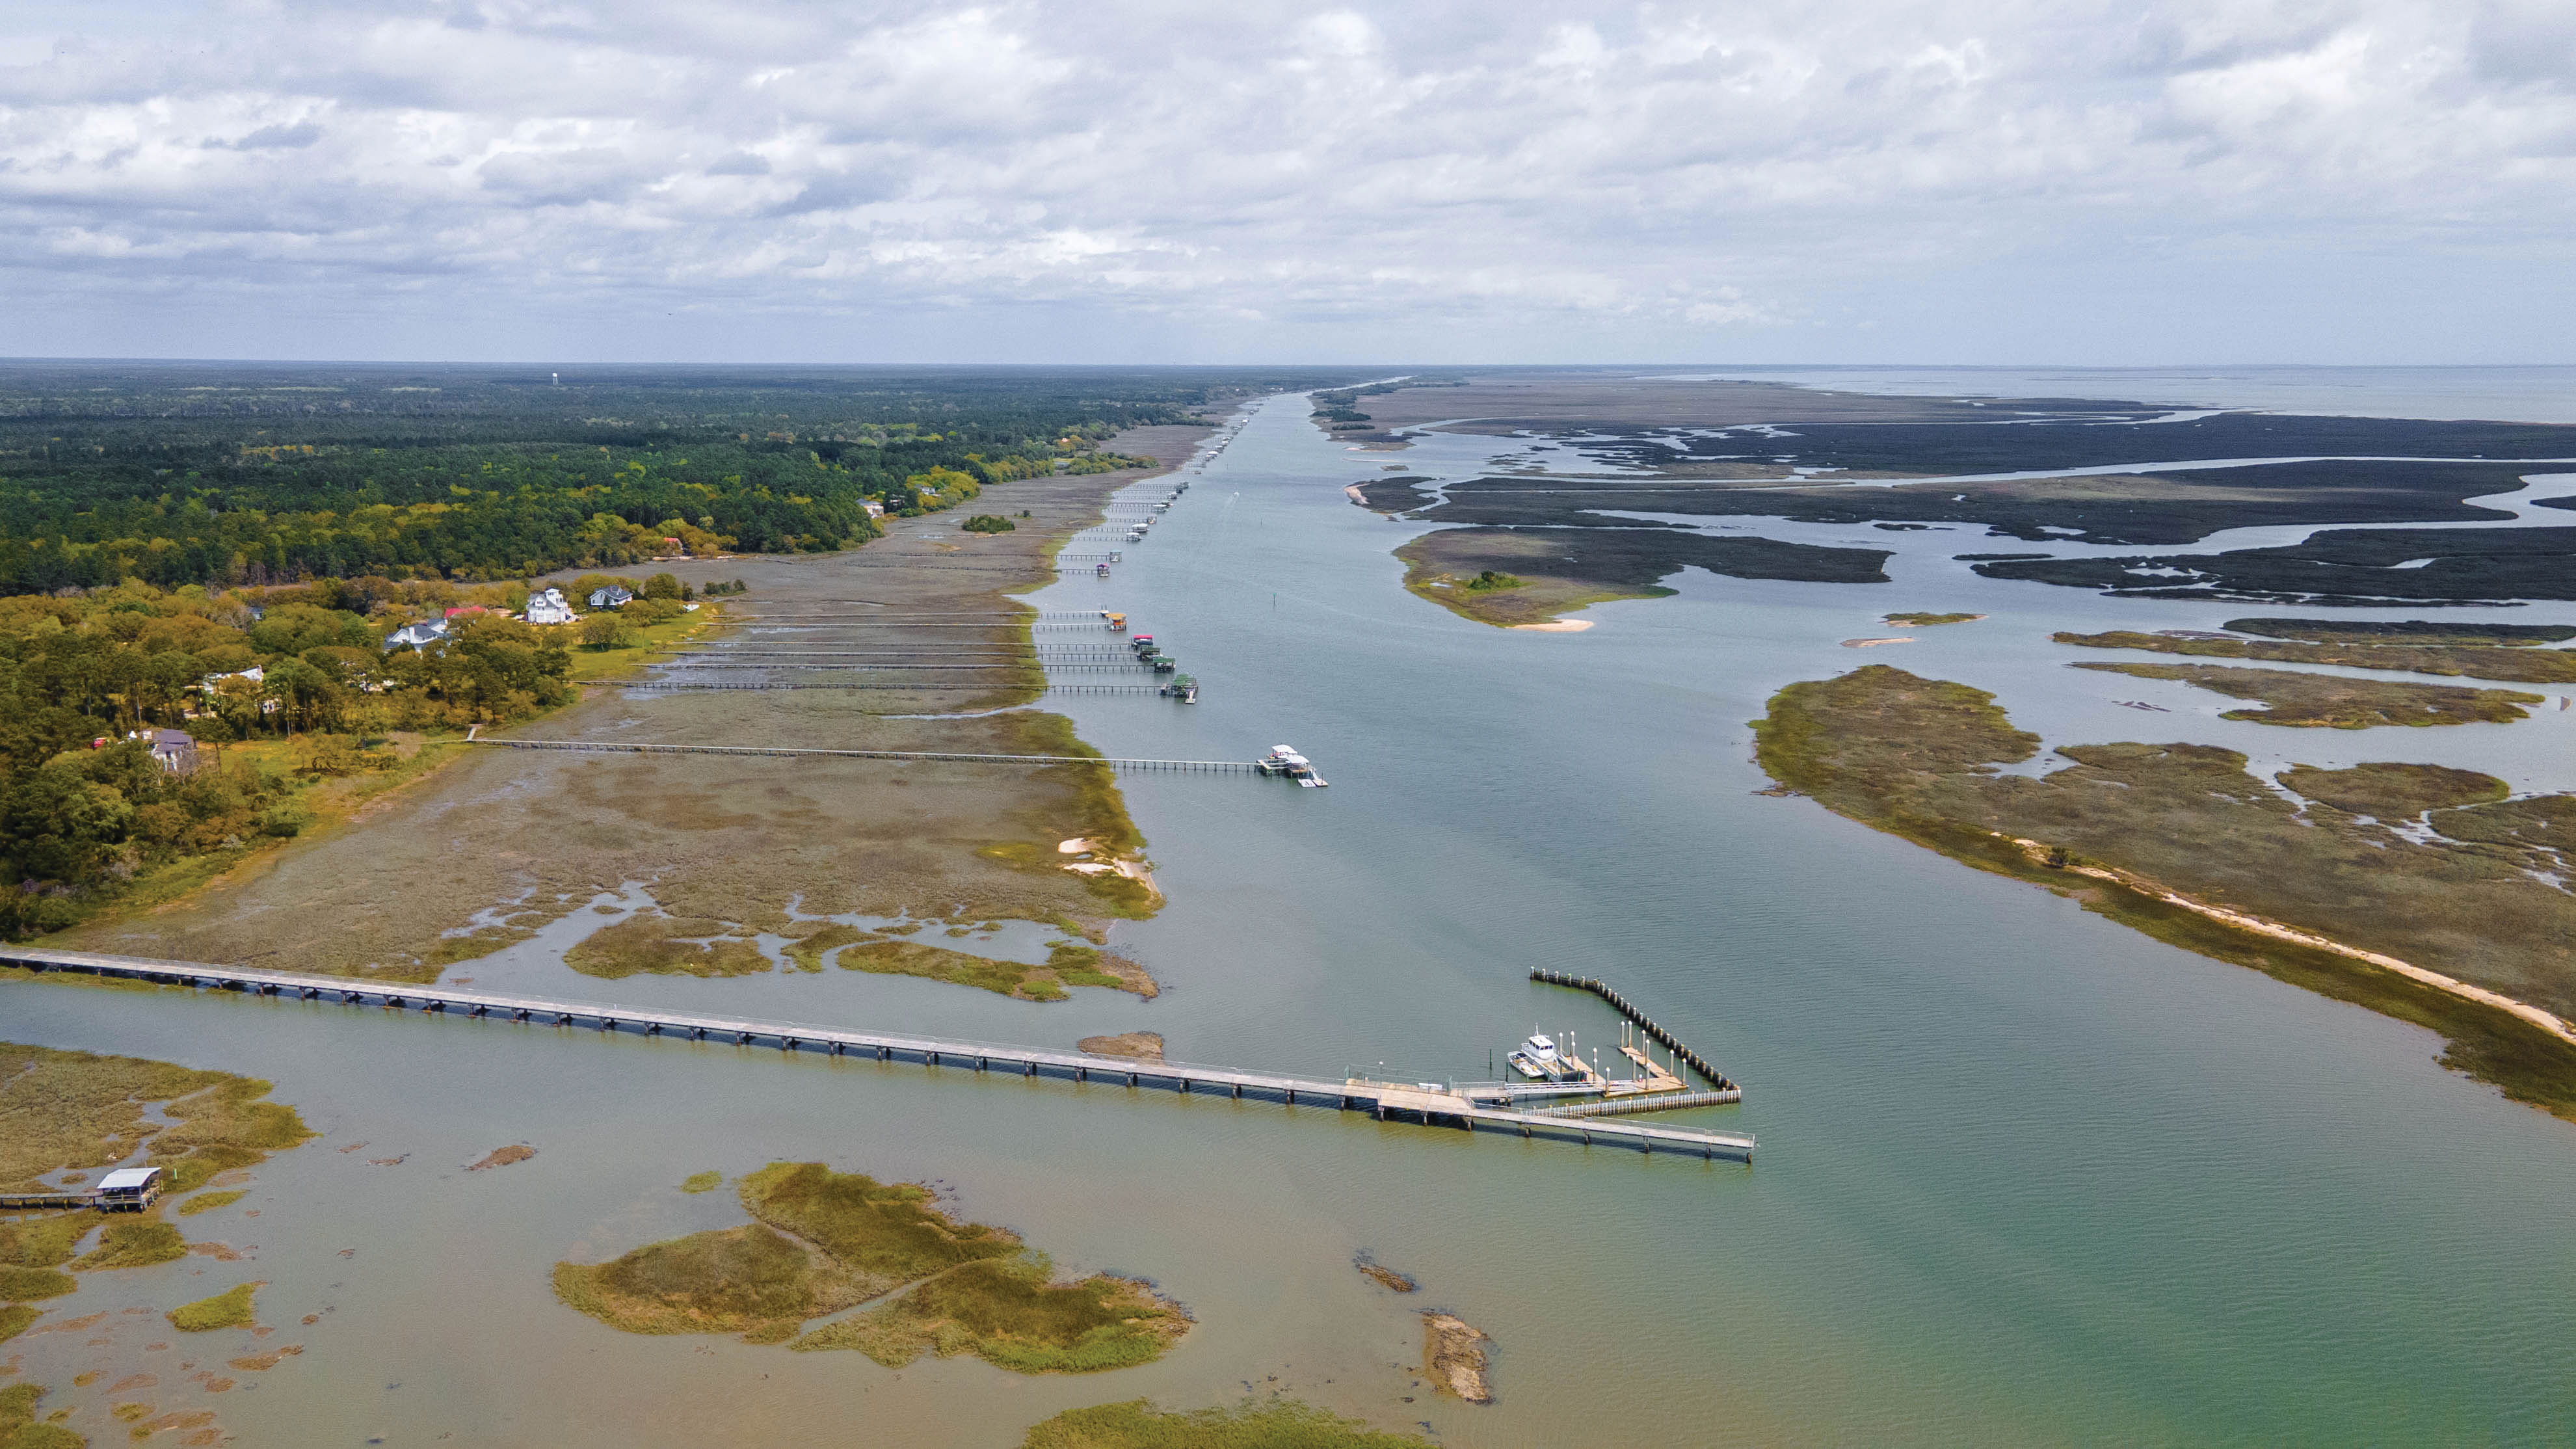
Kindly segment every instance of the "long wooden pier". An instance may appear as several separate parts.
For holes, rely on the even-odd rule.
[[[1749,1134],[1559,1117],[1493,1108],[1444,1092],[1352,1079],[1337,1081],[1191,1064],[1139,1060],[1033,1048],[492,992],[23,947],[0,947],[0,963],[260,996],[560,1029],[580,1028],[822,1054],[1016,1073],[1024,1077],[1107,1083],[1318,1106],[1481,1131],[1550,1138],[1750,1161],[1756,1140]]]
[[[1254,762],[1069,756],[984,754],[826,748],[699,745],[540,740],[512,738],[469,738],[466,743],[474,745],[587,752],[651,754],[705,754],[786,757],[818,757],[1042,765],[1081,764],[1104,765],[1114,769],[1259,773],[1259,768]]]
[[[648,680],[618,683],[615,687],[632,691],[726,691],[753,692],[807,690],[881,690],[920,693],[990,691],[999,688],[1022,688],[989,683],[937,682],[892,683],[876,681],[788,681],[766,680],[735,681]],[[1112,695],[1161,695],[1163,687],[1149,684],[1128,685],[1049,683],[1025,686],[1048,693]]]

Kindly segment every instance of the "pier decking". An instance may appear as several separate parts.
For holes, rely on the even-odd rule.
[[[840,1056],[858,1053],[883,1061],[1013,1071],[1025,1077],[1163,1087],[1183,1094],[1208,1093],[1369,1112],[1382,1121],[1392,1114],[1468,1129],[1635,1147],[1642,1151],[1750,1158],[1756,1141],[1751,1135],[1557,1117],[1487,1107],[1458,1096],[1354,1079],[1336,1081],[1172,1062],[1153,1062],[1009,1045],[948,1040],[601,1003],[564,1001],[511,994],[42,949],[0,948],[1,964],[332,1003],[560,1028],[580,1026],[652,1036],[670,1035]]]

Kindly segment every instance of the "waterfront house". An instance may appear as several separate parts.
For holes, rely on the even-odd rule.
[[[634,594],[622,586],[612,584],[593,590],[588,597],[588,604],[594,608],[617,608],[633,601]]]
[[[448,635],[449,625],[445,619],[416,622],[403,626],[386,637],[385,645],[388,649],[411,648],[417,649]]]
[[[525,613],[526,622],[535,625],[554,625],[575,622],[578,618],[559,588],[551,587],[529,597]]]
[[[245,680],[255,686],[264,682],[264,668],[255,665],[244,670],[206,676],[201,682],[201,688],[209,692],[214,691],[222,680],[236,678]]]

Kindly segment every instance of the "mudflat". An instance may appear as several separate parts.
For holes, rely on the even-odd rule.
[[[1131,853],[1142,846],[1105,767],[702,755],[631,756],[477,746],[423,781],[148,914],[98,919],[56,938],[56,945],[185,960],[246,960],[279,969],[434,981],[446,966],[495,951],[625,885],[641,882],[664,911],[740,936],[789,926],[790,912],[1056,920],[1096,933],[1110,917],[1151,911],[1151,890],[1118,876],[1093,881],[1057,866],[1057,842],[1082,835]],[[842,554],[691,560],[666,566],[690,584],[744,580],[748,594],[723,600],[723,625],[700,642],[712,657],[745,648],[920,651],[909,663],[975,651],[995,669],[867,673],[868,687],[649,692],[614,683],[517,734],[542,739],[1059,755],[1087,752],[1060,715],[1003,708],[1039,698],[1027,607],[1011,594],[1051,581],[1053,555],[1071,533],[1100,521],[1106,498],[1147,470],[997,482],[968,507],[888,523],[885,538]],[[1110,446],[1167,467],[1187,457],[1208,427],[1131,429]],[[977,512],[1012,516],[1015,532],[965,533],[959,524]],[[753,672],[728,679],[812,680]]]

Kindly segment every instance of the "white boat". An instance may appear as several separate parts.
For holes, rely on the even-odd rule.
[[[1561,1079],[1565,1073],[1564,1063],[1551,1039],[1543,1034],[1534,1033],[1508,1055],[1507,1061],[1513,1068],[1532,1080],[1553,1082]]]

